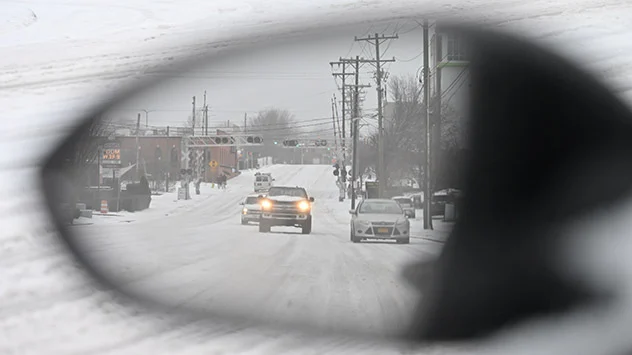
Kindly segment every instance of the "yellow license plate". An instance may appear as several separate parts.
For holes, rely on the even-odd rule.
[[[377,231],[377,233],[387,233],[389,232],[388,228],[378,228]]]

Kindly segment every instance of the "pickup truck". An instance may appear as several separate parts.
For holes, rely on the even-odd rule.
[[[271,226],[290,226],[302,228],[302,234],[310,234],[312,229],[312,204],[314,201],[314,197],[309,197],[305,189],[301,187],[276,186],[272,186],[268,192],[266,197],[259,196],[261,211],[259,223],[259,232],[265,233],[270,232]]]

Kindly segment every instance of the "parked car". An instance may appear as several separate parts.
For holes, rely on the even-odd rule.
[[[454,189],[444,189],[446,190],[441,190],[434,193],[431,204],[431,210],[432,216],[439,216],[444,215],[445,211],[445,207],[446,203],[456,204],[457,200],[459,199],[461,194],[460,190]]]
[[[392,200],[396,201],[400,206],[403,210],[406,216],[410,218],[416,218],[416,212],[414,204],[413,206],[413,201],[411,197],[403,196],[394,196],[396,197],[392,197]]]

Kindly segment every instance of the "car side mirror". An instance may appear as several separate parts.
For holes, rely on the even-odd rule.
[[[246,204],[243,202],[238,203],[243,206],[244,205]]]
[[[315,201],[314,197],[310,197],[309,200],[310,202],[314,202]]]

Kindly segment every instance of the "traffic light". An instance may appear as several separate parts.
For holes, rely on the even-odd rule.
[[[262,137],[258,136],[248,136],[246,140],[247,140],[247,143],[261,144],[263,140]],[[276,145],[276,142],[275,143]]]
[[[327,140],[314,140],[314,145],[319,147],[322,146],[327,146]]]

